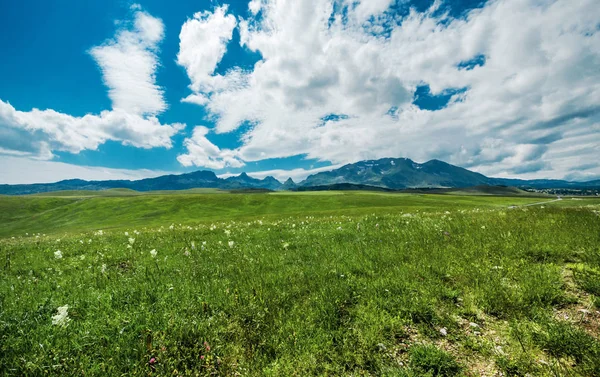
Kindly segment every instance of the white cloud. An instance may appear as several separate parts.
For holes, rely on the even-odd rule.
[[[192,19],[188,19],[183,25],[179,36],[180,40],[180,50],[177,56],[177,63],[186,69],[187,73],[191,80],[190,88],[195,92],[203,92],[214,90],[217,79],[212,76],[218,64],[227,50],[227,43],[231,40],[233,31],[236,25],[235,17],[227,12],[227,5],[214,8],[214,12],[205,11],[196,13]],[[194,102],[193,98],[199,95],[195,95],[187,101]]]
[[[150,15],[134,6],[134,22],[118,30],[114,38],[107,41],[103,44],[91,49],[90,53],[97,62],[101,69],[105,83],[109,89],[109,96],[113,103],[113,108],[131,113],[155,115],[164,111],[168,107],[163,97],[163,90],[155,83],[156,79],[155,75],[159,64],[157,55],[158,47],[164,36],[164,26],[161,20]]]
[[[597,27],[600,11],[596,0],[492,0],[458,20],[435,11],[439,3],[425,13],[412,12],[401,21],[385,11],[390,2],[386,0],[351,2],[346,18],[335,13],[330,0],[284,1],[255,0],[250,4],[251,18],[238,21],[242,44],[264,57],[251,71],[232,70],[224,76],[213,74],[218,61],[210,60],[197,71],[189,73],[193,92],[188,100],[205,106],[217,120],[215,131],[221,133],[234,131],[248,120],[255,125],[243,137],[244,144],[233,153],[244,162],[302,154],[321,160],[342,163],[368,158],[404,156],[420,161],[436,158],[463,165],[487,174],[528,177],[563,177],[583,163],[597,159],[600,140],[600,33]],[[436,111],[422,110],[411,103],[415,87],[424,83],[430,85],[433,95],[452,88],[467,88],[466,92],[455,96],[446,108]],[[220,36],[211,56],[221,59],[230,31],[214,33]],[[460,68],[459,64],[479,55],[485,56],[485,64],[471,69]],[[203,13],[202,19],[224,19],[224,12]],[[330,114],[345,114],[348,118],[325,122],[321,119]],[[379,35],[373,33],[387,28],[389,32]],[[599,174],[597,166],[587,173]],[[188,47],[201,50],[201,45]]]
[[[177,158],[182,165],[187,167],[192,166],[199,166],[214,169],[221,169],[225,167],[233,167],[235,168],[244,166],[244,163],[238,159],[237,152],[227,149],[222,150],[207,139],[206,136],[209,131],[208,128],[201,126],[196,126],[194,130],[191,138],[186,138],[183,143],[188,153],[180,155]]]
[[[167,172],[142,169],[138,170],[118,169],[99,167],[82,166],[53,161],[37,161],[26,158],[6,156],[0,156],[0,165],[3,167],[0,170],[0,182],[4,184],[20,184],[43,183],[51,183],[67,179],[102,180],[134,180],[154,177],[170,173]]]
[[[94,150],[108,140],[118,141],[125,145],[129,145],[141,148],[172,147],[171,137],[185,127],[181,124],[161,125],[156,117],[144,117],[119,110],[104,111],[97,115],[86,115],[82,117],[75,117],[52,110],[40,110],[36,109],[26,112],[19,111],[9,104],[0,100],[0,135],[4,136],[0,141],[0,146],[7,154],[28,155],[35,158],[48,159],[52,158],[51,151],[56,150],[78,153],[83,150]]]
[[[354,11],[351,15],[355,16],[358,22],[364,22],[372,16],[377,16],[386,11],[395,0],[362,0],[358,1],[352,0],[345,0],[346,5],[349,6],[354,7]]]
[[[260,11],[262,7],[262,3],[261,0],[251,0],[248,5],[248,7],[250,11],[253,15],[255,15]]]
[[[14,108],[11,104],[0,99],[0,155],[25,156],[36,159],[48,160],[54,157],[52,151],[65,151],[77,153],[83,150],[96,150],[98,146],[109,140],[117,141],[123,144],[141,148],[172,147],[171,138],[186,126],[182,124],[161,124],[155,115],[166,108],[161,89],[155,84],[155,71],[158,65],[157,48],[165,33],[162,21],[147,14],[138,6],[134,6],[134,19],[131,25],[126,23],[124,27],[118,30],[114,39],[92,49],[91,53],[101,67],[105,82],[109,88],[109,96],[113,102],[113,110],[77,117],[55,111],[51,109],[42,110],[20,111]]]

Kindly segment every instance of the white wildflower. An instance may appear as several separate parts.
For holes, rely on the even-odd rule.
[[[68,318],[68,311],[69,305],[64,305],[66,306],[58,307],[57,310],[57,314],[53,316],[52,317],[52,324],[60,326],[65,327],[67,326],[70,320],[70,318]]]
[[[129,234],[127,231],[125,232],[124,233],[125,236],[129,236]]]
[[[102,264],[101,269],[101,273],[105,274],[104,273],[106,272],[107,266],[106,264]]]
[[[130,245],[133,245],[135,241],[135,238],[129,238],[128,241]]]
[[[61,250],[58,250],[54,252],[54,255],[56,259],[61,259],[63,256]]]
[[[231,235],[231,231],[227,229],[225,230],[224,231],[224,232],[226,236],[230,236]]]
[[[290,244],[286,242],[283,244],[283,248],[287,250],[290,245]]]
[[[229,241],[228,244],[230,248],[233,248],[234,246],[234,241]]]
[[[447,329],[445,328],[441,328],[439,331],[442,336],[447,336]]]
[[[152,249],[150,252],[151,256],[154,258],[156,258],[157,254],[157,253],[156,249]]]
[[[482,228],[480,229],[486,229],[485,225],[484,225],[480,227]]]
[[[174,224],[171,224],[169,227],[170,230],[173,230],[174,228]]]

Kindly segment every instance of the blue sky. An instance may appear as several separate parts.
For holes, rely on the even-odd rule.
[[[408,157],[420,161],[436,158],[493,176],[535,178],[594,179],[600,177],[600,34],[600,12],[593,0],[574,3],[564,0],[415,0],[310,0],[293,2],[280,0],[227,1],[113,1],[99,2],[23,0],[0,5],[0,173],[0,183],[46,182],[75,177],[88,179],[131,178],[208,169],[224,175],[246,171],[260,177],[270,174],[283,181],[288,175],[298,180],[313,172],[364,159],[387,157]]]

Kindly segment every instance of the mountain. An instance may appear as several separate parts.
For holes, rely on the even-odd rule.
[[[17,195],[69,190],[102,190],[116,188],[124,188],[139,191],[168,190],[179,190],[195,188],[212,188],[236,190],[243,189],[284,190],[331,189],[366,189],[373,187],[394,190],[417,188],[429,189],[440,188],[463,188],[477,186],[511,186],[526,189],[547,189],[600,190],[600,180],[585,182],[573,182],[558,180],[530,180],[490,178],[478,173],[434,159],[424,163],[418,163],[406,158],[384,158],[377,160],[368,160],[345,165],[337,169],[308,176],[305,180],[297,184],[290,178],[283,184],[271,176],[260,179],[253,178],[244,173],[224,179],[217,177],[213,171],[199,171],[177,175],[168,175],[132,181],[128,180],[90,181],[75,179],[46,184],[0,185],[0,194]]]
[[[219,186],[219,188],[237,189],[240,188],[262,188],[272,190],[277,190],[281,188],[282,184],[272,176],[268,176],[261,180],[249,176],[244,172],[237,176],[233,176],[225,179],[225,184]]]
[[[297,188],[297,184],[295,183],[291,177],[289,178],[288,178],[280,188],[282,190],[293,190]]]
[[[483,175],[437,160],[432,160],[421,164],[405,158],[386,158],[377,160],[369,160],[345,165],[338,169],[309,176],[306,180],[302,182],[300,186],[321,186],[342,183],[350,183],[360,185],[378,186],[393,189],[399,189],[417,187],[466,187],[489,184],[490,179]]]

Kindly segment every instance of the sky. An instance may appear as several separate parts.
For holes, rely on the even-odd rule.
[[[435,158],[494,177],[549,178],[585,181],[600,178],[600,9],[597,0],[335,0],[170,1],[152,0],[61,1],[19,0],[0,4],[0,183],[54,182],[63,179],[132,179],[210,169],[223,176],[247,172],[252,176],[300,180],[310,174],[361,160],[403,156],[421,163]]]

